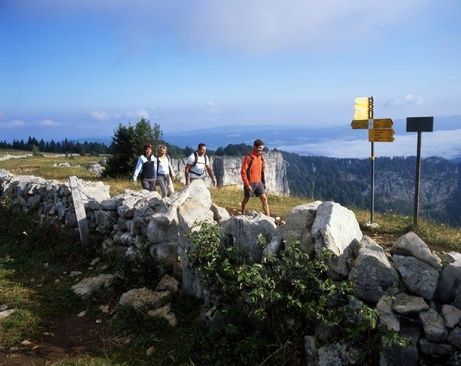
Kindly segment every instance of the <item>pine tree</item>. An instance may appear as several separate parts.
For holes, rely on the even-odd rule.
[[[127,126],[120,124],[115,131],[110,148],[111,157],[108,159],[105,175],[112,177],[128,177],[133,173],[137,159],[143,151],[144,144],[149,143],[153,145],[154,155],[157,147],[162,142],[162,132],[159,125],[155,124],[153,128],[149,121],[143,118],[133,126],[129,125]]]

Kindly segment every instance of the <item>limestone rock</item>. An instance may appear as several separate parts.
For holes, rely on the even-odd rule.
[[[139,200],[140,202],[140,198],[139,196],[127,195],[122,196],[122,197],[120,205],[117,208],[117,212],[119,217],[128,218],[132,218],[134,214],[134,207]]]
[[[447,337],[448,333],[445,327],[443,318],[433,309],[429,309],[428,311],[422,312],[419,315],[420,319],[422,322],[424,331],[426,338],[429,342],[443,342]]]
[[[277,227],[276,228],[272,236],[272,240],[267,244],[263,250],[263,252],[262,257],[263,257],[262,261],[265,262],[268,256],[279,253],[282,248],[283,244],[283,237],[284,229],[283,225]]]
[[[461,310],[460,310],[454,306],[448,305],[446,305],[446,304],[442,306],[441,311],[443,317],[447,328],[453,328],[458,324],[461,319]]]
[[[177,242],[179,238],[178,229],[178,219],[175,211],[170,211],[167,213],[157,213],[152,216],[149,222],[147,229],[147,237],[150,243],[154,244],[158,244],[168,242]]]
[[[116,198],[109,198],[111,199],[106,199],[101,201],[100,204],[100,206],[102,210],[111,211],[116,211],[119,204],[120,204],[120,200]]]
[[[312,227],[315,219],[316,212],[318,208],[322,203],[321,201],[316,201],[296,206],[290,210],[286,218],[286,230],[303,230]]]
[[[199,229],[203,223],[213,223],[213,213],[210,209],[210,206],[200,205],[194,200],[188,199],[180,206],[178,210],[179,228],[181,233],[199,230]]]
[[[333,343],[322,347],[318,349],[319,361],[318,365],[321,366],[345,365],[358,364],[358,352],[352,348],[344,344],[337,343]]]
[[[231,217],[223,226],[223,234],[230,242],[230,244],[238,246],[244,249],[249,255],[251,259],[258,262],[261,261],[264,247],[272,241],[276,229],[275,220],[271,217],[261,214],[257,214],[253,216],[243,215]]]
[[[228,212],[225,208],[218,206],[217,205],[213,203],[210,208],[213,214],[213,218],[216,222],[220,223],[224,222],[230,218],[230,216]]]
[[[165,319],[169,324],[171,327],[175,327],[177,324],[177,320],[175,315],[171,310],[171,304],[168,304],[164,306],[157,309],[148,311],[148,315],[153,317],[157,317]]]
[[[377,309],[380,321],[380,324],[389,330],[393,330],[399,333],[400,329],[400,321],[394,313],[392,307],[394,299],[390,296],[385,295],[380,298],[377,304],[376,309]]]
[[[169,291],[173,293],[177,292],[179,288],[179,282],[173,277],[168,275],[164,275],[157,286],[156,290],[159,291]]]
[[[318,351],[316,345],[316,341],[315,337],[307,335],[304,338],[304,347],[306,355],[307,365],[310,366],[317,366],[319,362],[319,356]]]
[[[437,343],[431,342],[424,338],[420,338],[419,345],[422,353],[433,357],[442,357],[450,355],[454,350],[453,346],[449,344],[445,343]]]
[[[85,202],[92,198],[98,202],[109,199],[110,198],[109,187],[102,182],[90,182],[78,180],[79,186],[80,192],[81,190],[82,200]]]
[[[427,300],[431,300],[435,291],[438,281],[439,273],[435,268],[413,257],[394,255],[393,260],[395,266],[399,272],[406,287],[414,294],[422,296]]]
[[[452,302],[455,298],[456,292],[461,282],[461,261],[456,261],[449,264],[444,268],[440,274],[440,277],[434,297],[438,302],[446,304]]]
[[[115,279],[115,276],[111,274],[102,274],[95,277],[86,278],[81,280],[80,282],[75,285],[71,287],[72,291],[77,295],[83,298],[88,298],[92,295],[98,292],[108,289],[113,283]]]
[[[357,296],[362,299],[369,302],[377,302],[389,288],[396,287],[399,280],[397,272],[387,258],[386,254],[382,248],[377,245],[374,246],[364,247],[360,250],[354,266],[349,275],[349,279],[355,286],[355,291]]]
[[[392,307],[394,311],[400,314],[407,314],[418,313],[425,310],[429,310],[429,306],[423,298],[409,295],[405,293],[400,293],[395,296],[394,302]]]
[[[170,267],[175,265],[178,260],[178,246],[177,242],[172,242],[168,243],[164,243],[151,245],[149,248],[149,252],[151,256],[157,260],[160,264],[165,265]]]
[[[411,231],[401,237],[392,245],[391,252],[393,255],[410,256],[414,257],[423,262],[430,265],[439,271],[442,269],[441,260],[437,256],[432,253],[428,247],[414,232]]]
[[[319,205],[313,226],[311,232],[315,241],[315,251],[318,252],[326,248],[330,250],[338,256],[355,240],[361,241],[362,237],[362,233],[358,223],[353,212],[337,203],[328,201]]]
[[[461,349],[461,328],[459,327],[455,327],[449,334],[447,340],[447,341],[458,349]]]
[[[168,291],[164,292],[156,292],[148,289],[144,287],[130,290],[124,293],[121,297],[119,301],[120,304],[140,311],[143,310],[155,309],[162,306],[168,302],[170,297],[170,293]]]
[[[3,319],[5,319],[12,315],[16,310],[17,309],[5,309],[7,310],[0,311],[0,320]]]

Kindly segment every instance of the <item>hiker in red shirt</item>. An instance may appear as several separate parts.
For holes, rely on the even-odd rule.
[[[244,197],[241,203],[241,211],[244,215],[246,206],[249,200],[250,196],[254,195],[260,198],[264,213],[268,216],[270,215],[267,196],[265,192],[264,165],[264,160],[263,156],[264,144],[261,139],[256,139],[254,143],[252,151],[244,157],[241,169],[241,175],[244,186]]]

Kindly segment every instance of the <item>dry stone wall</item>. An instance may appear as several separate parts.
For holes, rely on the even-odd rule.
[[[222,227],[223,241],[226,245],[237,245],[248,250],[253,261],[264,263],[266,256],[280,251],[289,246],[291,240],[299,240],[310,256],[327,249],[334,254],[329,264],[331,278],[336,281],[348,280],[354,285],[356,299],[376,307],[381,326],[410,338],[410,347],[395,349],[392,361],[383,353],[380,365],[400,364],[411,365],[446,364],[457,361],[461,353],[461,253],[452,252],[437,256],[413,231],[403,235],[388,249],[384,249],[369,237],[363,235],[353,212],[334,202],[310,202],[292,209],[283,225],[277,226],[274,219],[261,214],[245,215],[230,217],[224,209],[212,204],[210,192],[203,181],[196,181],[171,197],[162,199],[158,193],[145,191],[129,191],[114,197],[109,197],[109,187],[101,183],[79,181],[91,233],[109,251],[115,251],[129,259],[152,257],[160,267],[182,276],[182,290],[202,299],[207,294],[184,255],[189,245],[187,233],[199,229],[202,222],[215,222]],[[43,223],[57,223],[70,228],[77,228],[71,192],[67,183],[30,176],[14,176],[0,169],[0,196],[15,209],[39,214]],[[347,345],[324,345],[317,349],[316,334],[306,334],[309,345],[308,364],[346,364],[329,358],[348,359],[339,350],[347,350]],[[104,288],[107,278],[103,278],[97,285]],[[326,351],[331,348],[338,350],[334,354]],[[260,246],[263,238],[266,246]]]

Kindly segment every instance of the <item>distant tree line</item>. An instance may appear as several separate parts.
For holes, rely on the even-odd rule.
[[[11,149],[29,151],[36,151],[54,153],[65,153],[88,154],[95,155],[108,153],[109,148],[105,144],[93,142],[81,142],[65,139],[61,141],[45,141],[42,139],[38,140],[34,137],[29,137],[27,141],[14,139],[12,143],[4,141],[0,141],[0,148],[7,149]]]
[[[290,190],[293,195],[308,197],[309,199],[332,200],[346,206],[353,206],[367,209],[370,205],[370,164],[369,159],[354,159],[334,158],[318,156],[305,156],[281,151],[284,159],[287,163],[287,176]],[[420,197],[420,215],[444,222],[461,225],[461,163],[455,164],[447,160],[439,158],[427,158],[422,160],[422,181],[430,184],[423,189],[431,189],[431,197],[425,201]],[[391,211],[410,216],[413,212],[413,199],[415,167],[415,157],[381,157],[376,160],[376,180],[375,209],[382,212]],[[442,201],[437,194],[453,190],[453,195],[447,200]],[[442,192],[438,192],[435,187],[441,187]]]

